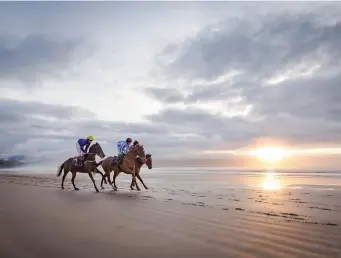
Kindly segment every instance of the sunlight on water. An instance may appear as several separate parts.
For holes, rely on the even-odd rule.
[[[277,190],[281,188],[280,182],[278,178],[276,177],[276,173],[272,172],[267,172],[262,180],[262,184],[261,185],[263,189],[268,190]]]

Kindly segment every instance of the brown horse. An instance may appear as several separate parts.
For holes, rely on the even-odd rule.
[[[109,183],[113,188],[114,190],[118,190],[117,189],[115,182],[116,177],[114,175],[113,181],[114,185],[111,182],[110,178],[110,174],[113,170],[114,171],[116,176],[122,171],[123,172],[127,174],[131,174],[132,176],[132,185],[137,185],[136,183],[135,162],[136,157],[139,156],[140,159],[144,161],[146,157],[144,149],[142,145],[137,144],[137,145],[131,148],[130,149],[127,154],[124,155],[123,159],[119,165],[115,162],[112,161],[116,160],[116,156],[114,157],[109,157],[106,159],[100,162],[105,173],[105,176],[102,176],[102,180],[106,178],[107,178]]]
[[[59,177],[61,174],[64,167],[64,174],[62,179],[61,188],[64,189],[64,181],[68,173],[71,171],[72,175],[72,177],[71,181],[75,190],[79,190],[75,185],[75,183],[74,183],[77,172],[82,173],[88,173],[88,174],[92,181],[94,185],[96,192],[99,192],[95,183],[93,176],[91,172],[97,172],[101,174],[104,176],[97,168],[97,166],[101,163],[96,163],[95,159],[96,155],[100,156],[102,158],[106,157],[105,156],[105,155],[99,143],[95,143],[89,148],[89,152],[88,153],[84,155],[84,159],[83,164],[82,166],[76,166],[72,163],[74,158],[70,158],[61,164],[58,168],[57,176]]]
[[[152,169],[152,155],[150,154],[146,154],[146,159],[144,162],[140,157],[136,157],[135,160],[135,172],[136,176],[140,181],[143,185],[145,189],[149,189],[148,188],[144,183],[140,175],[140,171],[141,167],[145,164],[147,165],[148,169]],[[103,161],[102,166],[104,168],[103,166],[107,166],[111,164],[113,157],[108,157],[107,159]],[[106,175],[102,175],[101,188],[104,189],[103,184],[103,182],[106,183],[105,179],[107,175],[105,174]],[[114,174],[113,177],[113,181],[115,181],[115,177],[117,177],[120,172],[125,172],[120,170],[118,174]],[[133,185],[133,179],[130,186],[131,190],[134,190]],[[140,189],[138,186],[137,181],[136,184],[138,190]],[[105,161],[108,160],[108,162]]]

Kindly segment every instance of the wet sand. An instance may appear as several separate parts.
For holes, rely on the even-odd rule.
[[[0,177],[0,227],[1,231],[0,256],[5,258],[20,257],[80,257],[84,258],[91,257],[190,257],[341,257],[341,197],[339,191],[313,191],[289,189],[269,192],[261,189],[228,187],[220,191],[197,189],[176,185],[154,187],[152,181],[144,180],[150,189],[139,192],[128,190],[129,180],[119,183],[119,191],[113,192],[107,184],[104,189],[96,195],[87,177],[79,176],[76,183],[82,191],[74,192],[67,178],[64,191],[60,189],[60,179],[52,176],[39,176],[11,174],[2,173]],[[99,186],[99,176],[96,181]]]

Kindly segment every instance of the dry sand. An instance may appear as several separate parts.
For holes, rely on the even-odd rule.
[[[88,190],[76,192],[71,189],[67,178],[64,192],[60,187],[60,178],[50,177],[0,174],[0,258],[60,257],[67,258],[121,257],[241,257],[341,257],[340,195],[330,194],[322,202],[310,197],[311,193],[293,191],[280,193],[281,198],[271,196],[267,193],[254,189],[231,191],[225,195],[192,196],[187,201],[159,194],[160,190],[124,191],[113,192],[107,185],[106,190],[95,195],[89,181]],[[172,188],[173,195],[188,190]],[[76,182],[81,189],[86,185]],[[129,186],[120,184],[125,188]]]

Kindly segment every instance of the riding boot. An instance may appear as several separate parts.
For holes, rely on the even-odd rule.
[[[123,159],[125,154],[121,154],[121,155],[117,162],[119,166],[120,165],[123,163]]]
[[[80,156],[78,159],[78,166],[82,166],[84,161],[84,156]]]

